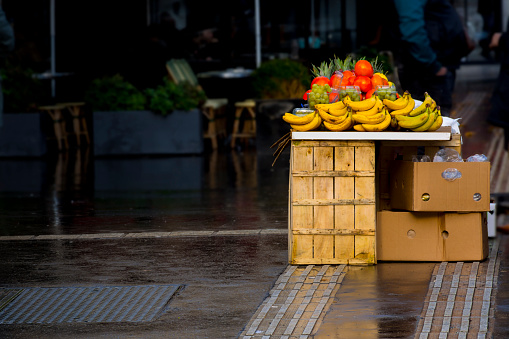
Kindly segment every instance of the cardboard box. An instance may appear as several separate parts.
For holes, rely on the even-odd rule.
[[[478,212],[490,210],[490,162],[426,162],[392,161],[390,169],[390,202],[392,210],[397,209],[410,211],[463,212]],[[442,177],[443,172],[448,169],[457,169],[461,174],[461,178],[449,181]]]
[[[385,261],[477,261],[487,259],[489,248],[487,230],[487,212],[460,213],[410,212],[380,211],[377,215],[377,259]]]

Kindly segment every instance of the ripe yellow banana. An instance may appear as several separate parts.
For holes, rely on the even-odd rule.
[[[419,106],[412,110],[409,114],[409,116],[416,116],[422,114],[426,111],[428,107],[430,107],[432,103],[432,99],[430,95],[426,92],[423,94],[425,95],[425,99]]]
[[[436,101],[432,99],[432,105],[431,103],[430,108],[432,111],[436,109],[435,108],[437,107],[437,105]]]
[[[347,107],[346,106],[342,108],[337,108],[331,107],[328,112],[330,115],[337,116],[337,117],[346,115],[347,111]]]
[[[398,110],[394,110],[389,113],[393,116],[402,115],[407,115],[414,109],[415,103],[414,99],[411,96],[411,94],[408,94],[408,101],[407,106],[406,106],[403,108]]]
[[[354,130],[361,132],[365,132],[367,130],[361,125],[363,124],[355,124],[353,127]]]
[[[416,128],[426,123],[429,117],[429,112],[424,113],[414,117],[404,116],[399,115],[395,117],[398,119],[398,125],[403,128],[412,129]]]
[[[385,118],[385,116],[386,110],[381,110],[383,111],[374,115],[368,116],[367,116],[360,114],[353,114],[352,116],[353,120],[357,123],[364,124],[378,124],[382,122]]]
[[[409,98],[409,93],[410,92],[406,91],[405,92],[402,97],[401,97],[394,101],[392,101],[388,99],[383,99],[383,103],[388,109],[393,110],[399,110],[404,108],[407,106]]]
[[[391,121],[391,116],[384,108],[385,117],[383,121],[377,124],[362,124],[362,126],[366,131],[371,132],[378,132],[386,130],[390,125]]]
[[[364,111],[358,111],[354,113],[363,115],[368,116],[374,115],[381,112],[384,107],[382,100],[381,101],[377,95],[376,103],[371,109]]]
[[[291,113],[285,113],[282,118],[286,122],[290,124],[302,125],[310,123],[313,119],[316,113],[314,112],[300,117],[295,115]]]
[[[436,111],[430,111],[429,106],[427,109],[427,113],[429,114],[429,118],[428,118],[427,122],[420,126],[416,128],[412,129],[412,131],[419,132],[423,132],[428,130],[433,124],[434,123],[437,116]]]
[[[329,109],[341,109],[346,108],[346,106],[342,101],[338,101],[334,103],[324,104],[317,104],[316,103],[315,108],[324,110],[328,112],[331,110]]]
[[[441,126],[443,122],[443,119],[441,115],[437,115],[437,117],[432,125],[427,131],[432,132],[438,130]]]
[[[341,116],[335,116],[330,114],[323,110],[319,109],[318,108],[318,113],[322,119],[323,120],[329,123],[336,124],[342,123],[348,116],[349,115],[345,114]]]
[[[324,121],[324,125],[328,130],[333,131],[344,131],[352,127],[352,123],[353,125],[352,114],[350,110],[347,114],[347,118],[342,123],[338,124],[333,124],[326,121]]]
[[[376,102],[376,95],[372,95],[369,99],[367,99],[360,101],[352,101],[347,95],[343,101],[345,105],[349,107],[354,111],[364,111],[368,110],[374,106]]]
[[[297,131],[309,131],[317,129],[321,124],[322,122],[322,120],[319,115],[315,113],[314,116],[313,120],[309,123],[304,125],[291,124],[292,129],[296,130]]]

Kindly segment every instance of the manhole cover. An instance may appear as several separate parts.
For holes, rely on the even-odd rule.
[[[123,322],[146,322],[154,320],[164,311],[164,307],[178,290],[181,285],[146,285],[140,286],[61,287],[47,288],[0,288],[0,324],[25,324],[78,323]]]

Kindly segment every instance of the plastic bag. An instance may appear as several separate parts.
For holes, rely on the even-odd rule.
[[[488,158],[483,154],[476,154],[467,158],[466,162],[488,162]]]
[[[412,155],[412,162],[431,162],[431,158],[427,155]]]
[[[448,168],[442,172],[442,176],[445,180],[449,181],[453,181],[462,177],[462,174],[458,169],[454,168]]]
[[[463,160],[461,156],[456,150],[449,148],[445,148],[438,151],[437,151],[434,157],[433,162],[463,162]]]

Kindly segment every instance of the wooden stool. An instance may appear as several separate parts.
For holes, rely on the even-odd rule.
[[[54,131],[58,146],[59,150],[65,149],[69,148],[68,142],[65,122],[62,111],[67,107],[63,105],[52,105],[50,106],[43,106],[39,107],[40,110],[45,111],[49,114],[53,121]]]
[[[83,102],[70,102],[68,103],[64,103],[58,104],[66,107],[70,113],[72,117],[74,134],[76,135],[78,148],[81,144],[81,135],[84,135],[88,145],[90,143],[90,139],[89,135],[86,121],[84,113],[81,108],[86,104]]]
[[[256,137],[256,115],[255,110],[256,104],[254,100],[246,100],[244,101],[235,103],[236,110],[235,111],[235,118],[231,140],[231,147],[234,148],[235,144],[237,138],[243,138],[247,139]],[[240,127],[240,120],[245,109],[248,113],[248,117],[244,119],[242,131],[239,131]]]
[[[218,137],[226,137],[226,117],[224,113],[224,110],[227,104],[227,99],[208,99],[202,107],[203,113],[208,120],[207,129],[203,136],[205,138],[210,138],[211,140],[212,147],[214,150],[218,148],[218,143],[217,141]]]

